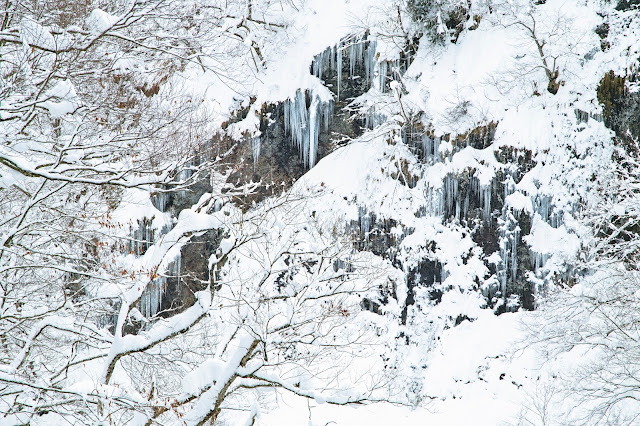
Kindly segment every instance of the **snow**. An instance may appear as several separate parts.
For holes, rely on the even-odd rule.
[[[404,407],[381,403],[362,406],[346,407],[310,404],[309,408],[304,401],[282,394],[282,402],[277,409],[261,415],[260,424],[269,425],[295,425],[307,421],[314,425],[323,425],[330,421],[337,425],[370,424],[415,425],[429,423],[445,425],[492,425],[515,422],[523,403],[520,387],[529,385],[520,374],[530,369],[536,371],[531,352],[517,353],[513,350],[514,345],[519,346],[521,331],[521,314],[507,314],[497,317],[485,310],[478,310],[480,317],[473,322],[465,321],[443,337],[425,369],[421,373],[425,380],[425,393],[435,399],[427,401],[424,407]]]
[[[34,20],[26,18],[24,18],[21,23],[22,29],[22,41],[28,45],[35,45],[46,49],[55,50],[56,48],[56,42],[49,30]]]
[[[532,215],[533,213],[533,206],[530,198],[520,192],[514,192],[508,196],[505,200],[505,206],[517,211],[523,212]]]
[[[118,22],[119,18],[108,13],[100,9],[94,9],[88,17],[86,21],[87,26],[92,33],[99,34],[105,32]]]
[[[45,93],[46,98],[49,99],[41,103],[41,106],[47,109],[53,118],[58,118],[66,114],[70,113],[80,106],[80,100],[77,95],[74,87],[68,79],[59,81]]]
[[[532,224],[532,233],[524,238],[534,252],[542,254],[546,254],[555,253],[567,259],[573,258],[580,247],[580,243],[579,239],[575,234],[569,233],[564,225],[558,228],[553,228],[547,223],[541,219],[540,215],[536,214],[533,219]]]
[[[240,366],[242,359],[253,342],[252,336],[243,336],[231,358],[225,364],[217,363],[214,365],[208,364],[208,374],[215,374],[212,378],[217,379],[210,389],[205,392],[192,409],[185,417],[186,425],[199,424],[209,412],[213,406],[216,399],[226,383],[235,373]],[[211,369],[220,371],[213,371]]]
[[[183,393],[190,395],[195,395],[212,384],[221,380],[222,375],[227,364],[218,359],[208,359],[200,364],[198,368],[188,373],[183,379]]]

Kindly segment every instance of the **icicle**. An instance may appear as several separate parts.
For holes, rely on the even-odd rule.
[[[289,111],[286,115],[288,119],[288,126],[287,130],[291,133],[292,141],[298,148],[304,163],[307,164],[308,152],[308,131],[307,114],[305,94],[300,91],[298,91],[293,101],[289,101]]]
[[[517,258],[517,246],[520,234],[520,228],[516,224],[516,230],[515,228],[512,235],[511,260],[511,277],[514,282],[517,277],[517,267],[518,263]]]
[[[317,55],[312,62],[312,74],[317,77],[320,78],[321,74],[320,67],[321,69],[321,65],[319,63],[319,56],[321,55]]]
[[[336,46],[333,46],[331,49],[329,57],[330,59],[329,65],[331,70],[335,70],[336,68],[335,63],[336,65],[336,58],[335,60],[336,52]]]
[[[465,219],[468,217],[468,212],[470,201],[470,195],[471,195],[470,191],[467,191],[465,197],[464,203],[462,209],[462,218]]]
[[[175,278],[176,286],[180,286],[181,280],[180,281],[181,258],[179,255],[174,261],[169,264],[166,273],[167,276],[161,276],[153,280],[145,289],[141,297],[139,304],[140,310],[143,316],[150,318],[157,314],[162,308],[162,302],[165,290],[168,283],[168,277]]]
[[[312,74],[321,80],[328,65],[332,64],[333,60],[332,55],[333,52],[331,48],[328,48],[315,57],[312,63],[311,70]]]
[[[131,237],[127,244],[129,252],[138,256],[144,254],[154,241],[155,239],[155,230],[152,226],[152,220],[145,217],[137,221],[137,227],[134,229],[130,226],[130,233]]]
[[[337,58],[336,62],[337,74],[337,101],[340,101],[341,82],[342,78],[342,52],[343,54],[342,42],[339,42],[337,50]]]
[[[367,50],[364,58],[365,76],[367,80],[369,87],[376,87],[376,70],[378,69],[377,65],[376,56],[377,44],[375,40],[370,40],[368,43]]]
[[[503,234],[500,239],[500,250],[501,264],[501,268],[498,272],[498,275],[500,283],[500,290],[503,296],[506,294],[507,277],[507,273],[509,260],[509,246],[508,248],[509,242],[508,237],[502,232]]]
[[[537,195],[534,200],[535,210],[544,222],[555,228],[562,226],[563,222],[563,212],[558,210],[554,208],[551,197],[544,195]]]
[[[445,214],[450,216],[454,216],[456,219],[460,219],[460,204],[458,198],[458,181],[457,177],[452,174],[449,174],[445,177],[443,186],[444,188],[444,202]]]
[[[380,81],[379,77],[378,77],[380,73],[380,65],[378,62],[374,62],[373,66],[373,70],[371,82],[371,87],[379,91],[381,91],[379,83]]]
[[[378,86],[381,93],[385,93],[386,89],[387,69],[388,63],[385,61],[381,61],[379,64],[379,73],[378,77],[379,81]]]
[[[149,318],[156,314],[158,310],[159,305],[158,300],[158,289],[160,282],[165,278],[159,278],[149,283],[144,291],[139,302],[139,306],[141,313],[144,317]]]
[[[358,207],[359,220],[360,226],[360,231],[366,242],[368,239],[369,233],[371,229],[371,218],[364,207]]]
[[[500,281],[502,296],[506,298],[507,285],[509,282],[514,283],[517,277],[517,269],[518,265],[517,252],[517,247],[520,236],[520,229],[515,218],[507,208],[503,212],[503,222],[500,228],[500,254],[502,262],[500,271],[498,271],[498,276]]]
[[[142,299],[144,302],[142,306],[143,315],[147,318],[151,316],[150,295],[148,289],[145,289],[145,290],[143,294]]]
[[[364,43],[361,41],[355,41],[348,46],[349,53],[350,71],[350,77],[355,77],[355,69],[358,64],[362,62],[363,55],[363,51]]]
[[[507,197],[515,192],[515,183],[512,176],[508,175],[505,179],[503,183],[504,187],[504,199],[508,198]]]
[[[251,138],[251,144],[252,148],[253,160],[254,164],[258,162],[260,156],[261,146],[261,137],[259,136],[255,136]]]
[[[543,269],[545,265],[549,258],[549,255],[547,254],[532,252],[531,255],[534,266],[534,274],[539,275],[540,270]]]
[[[432,164],[438,161],[439,140],[438,138],[434,139],[426,135],[423,135],[422,140],[422,149],[426,164]]]
[[[541,217],[543,221],[548,223],[549,213],[549,197],[545,196],[541,196],[540,199],[540,207],[538,212]]]
[[[324,120],[324,127],[325,133],[329,131],[330,118],[333,114],[334,110],[333,109],[333,103],[329,102],[330,103],[321,103],[320,105],[322,116]]]
[[[160,297],[159,284],[159,280],[153,281],[155,282],[150,283],[147,289],[149,290],[149,316],[155,315],[158,311],[159,306],[158,299]]]
[[[384,118],[381,114],[377,113],[375,105],[372,105],[367,111],[365,117],[365,126],[370,129],[373,129],[378,126],[384,122]]]
[[[159,211],[164,212],[167,210],[169,202],[170,197],[168,193],[166,192],[158,192],[151,196],[151,201],[154,207],[159,210]]]
[[[179,182],[184,182],[190,178],[194,173],[194,165],[191,161],[186,164],[185,165],[183,169],[179,172],[177,178],[175,179]]]
[[[308,159],[307,163],[310,168],[314,166],[316,161],[316,157],[318,148],[318,142],[319,126],[321,118],[322,117],[318,117],[320,112],[319,110],[320,102],[318,98],[314,97],[312,101],[311,105],[309,109],[309,133],[308,142],[309,146],[305,149],[309,152],[307,153]]]
[[[285,134],[290,132],[290,117],[291,113],[290,110],[291,106],[291,102],[290,101],[286,101],[283,105]]]
[[[349,60],[349,77],[353,77],[355,70],[356,55],[356,51],[353,43],[348,46]]]
[[[492,193],[491,188],[491,183],[488,185],[480,185],[480,194],[483,212],[482,211],[484,221],[489,221],[491,213],[491,197]]]
[[[422,151],[425,158],[425,160],[429,160],[430,154],[431,153],[433,148],[432,149],[433,141],[427,135],[423,135],[422,140]]]
[[[455,216],[457,220],[460,220],[460,201],[458,195],[458,190],[459,182],[456,176],[452,179],[453,181],[453,191],[455,203]]]
[[[401,69],[401,63],[399,59],[395,59],[397,60],[394,60],[394,64],[392,68],[392,74],[394,78],[399,80],[402,74]]]
[[[291,128],[294,133],[295,131],[295,140],[301,153],[302,158],[305,163],[308,156],[308,126],[307,117],[308,113],[306,109],[306,100],[305,93],[298,91],[296,95],[294,111],[295,123],[295,128]]]

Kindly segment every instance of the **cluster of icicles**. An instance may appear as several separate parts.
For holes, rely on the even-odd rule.
[[[364,78],[367,83],[366,88],[383,94],[389,90],[389,72],[394,69],[400,69],[400,61],[378,61],[376,53],[377,44],[375,40],[369,40],[365,36],[358,38],[350,37],[327,49],[315,57],[311,66],[311,73],[322,81],[329,81],[335,77],[336,84],[331,95],[324,85],[319,89],[298,90],[295,95],[284,102],[284,113],[285,131],[291,138],[292,144],[297,147],[302,161],[307,168],[312,168],[317,161],[318,149],[318,140],[321,130],[328,132],[330,119],[333,114],[336,103],[345,99],[342,92],[345,76],[352,80]],[[384,121],[382,116],[372,106],[365,116],[366,126],[372,128]],[[261,136],[254,136],[251,140],[253,159],[257,163],[261,153]],[[358,70],[364,68],[364,76],[357,75]],[[348,60],[348,72],[344,69]]]
[[[333,101],[323,101],[318,93],[311,91],[310,96],[311,98],[310,105],[307,109],[307,101],[305,93],[298,91],[294,99],[284,102],[284,120],[286,133],[291,135],[292,141],[297,147],[304,165],[309,168],[313,167],[317,161],[318,143],[321,121],[324,125],[325,131],[328,131],[330,117],[333,113]],[[256,160],[255,152],[255,144],[254,147],[254,160]]]
[[[339,42],[336,46],[328,48],[320,54],[315,57],[311,67],[312,74],[322,80],[327,72],[336,73],[336,77],[337,85],[335,94],[338,101],[342,100],[341,95],[341,89],[343,85],[343,69],[344,59],[348,59],[349,67],[348,78],[352,79],[357,78],[364,78],[368,87],[383,93],[388,90],[388,83],[389,61],[378,61],[376,53],[377,48],[377,44],[375,40],[368,40],[365,38],[349,38]],[[356,71],[359,66],[364,66],[365,76],[356,75]]]
[[[379,61],[376,55],[376,41],[364,39],[345,39],[316,56],[311,66],[311,73],[320,80],[328,81],[334,79],[333,96],[327,96],[328,91],[325,86],[317,89],[300,90],[283,104],[285,132],[291,137],[292,144],[298,148],[301,159],[306,167],[311,168],[317,161],[319,136],[322,130],[327,131],[337,102],[345,100],[343,91],[345,78],[354,79],[364,78],[366,90],[384,93],[389,91],[389,73],[401,69],[400,62]],[[476,197],[483,221],[490,226],[493,212],[491,206],[492,192],[501,186],[505,199],[516,191],[515,177],[508,174],[503,182],[481,183],[476,176],[459,176],[451,172],[444,178],[441,187],[428,187],[425,196],[427,204],[423,214],[436,217],[453,218],[459,221],[467,220],[471,197]],[[507,295],[508,285],[515,282],[518,276],[518,244],[520,240],[519,213],[505,206],[498,221],[499,252],[501,260],[497,273],[498,289],[503,297]],[[161,277],[148,286],[139,303],[141,313],[147,318],[158,313],[167,282],[167,277]],[[552,206],[550,196],[536,195],[531,197],[534,209],[532,214],[537,214],[547,223],[556,228],[562,225],[562,216]],[[424,163],[431,165],[445,161],[440,149],[441,138],[424,135],[421,142]],[[366,237],[374,226],[368,213],[361,211],[359,220],[362,234]],[[535,274],[544,267],[549,255],[531,253]],[[373,127],[385,119],[373,109],[367,114],[366,123],[368,127]],[[253,158],[256,163],[261,155],[261,140],[259,135],[251,139]],[[180,258],[169,266],[167,276],[178,276],[180,271]],[[135,240],[152,241],[153,236],[135,235]],[[463,193],[460,188],[463,180],[467,180],[470,188]],[[443,264],[441,280],[445,281],[447,274]],[[166,200],[162,197],[159,208],[163,212]],[[357,75],[363,69],[364,75]],[[139,232],[148,232],[141,228]]]

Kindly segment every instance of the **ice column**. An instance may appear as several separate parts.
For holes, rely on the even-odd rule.
[[[255,136],[251,138],[252,152],[254,164],[259,160],[261,148],[261,140],[260,136]]]
[[[339,102],[340,98],[341,85],[342,75],[342,43],[340,43],[342,42],[338,43],[337,52],[336,66],[337,70],[337,99]]]

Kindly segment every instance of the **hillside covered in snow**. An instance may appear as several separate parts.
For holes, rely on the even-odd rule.
[[[0,15],[0,424],[265,425],[640,425],[640,143],[640,16],[636,0],[116,0],[6,2]]]

